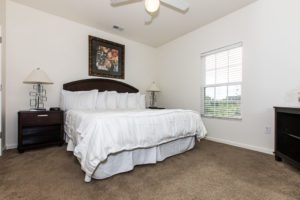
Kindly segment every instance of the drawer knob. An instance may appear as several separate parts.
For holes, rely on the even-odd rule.
[[[48,117],[48,115],[46,114],[39,114],[41,115],[37,115],[37,117]]]

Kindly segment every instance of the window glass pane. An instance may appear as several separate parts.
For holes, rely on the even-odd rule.
[[[216,99],[217,101],[222,100],[226,100],[227,98],[227,86],[223,86],[219,87],[216,87]]]
[[[228,68],[223,68],[216,70],[216,84],[227,83],[228,83]]]
[[[231,49],[226,48],[226,50],[204,57],[205,61],[206,79],[206,86],[210,86],[205,88],[204,108],[204,112],[205,116],[217,117],[230,118],[241,118],[241,95],[242,69],[242,47],[236,47],[236,46]]]
[[[209,56],[208,56],[205,58],[205,62],[206,70],[211,70],[215,68],[215,55],[211,55]]]
[[[207,72],[206,73],[206,85],[215,84],[215,71],[209,71]]]
[[[233,86],[228,86],[228,100],[240,101],[241,99],[241,85],[231,85]]]
[[[234,48],[236,49],[229,50],[229,65],[238,65],[242,64],[242,48],[240,47],[238,48]]]
[[[236,65],[238,66],[229,67],[229,82],[241,82],[242,80],[242,67],[240,65]]]
[[[228,66],[228,53],[226,50],[225,52],[221,52],[217,54],[216,55],[216,68],[220,68]]]
[[[240,101],[228,101],[228,117],[233,118],[239,118],[241,115],[241,108],[240,110],[241,105]]]
[[[235,118],[239,117],[241,114],[240,106],[241,102],[241,85],[233,85],[228,87],[228,117]]]
[[[227,86],[222,86],[220,87],[216,87],[216,94],[215,111],[215,116],[218,117],[226,117],[227,115]]]
[[[204,109],[205,107],[204,112],[206,116],[214,116],[215,103],[214,99],[215,101],[215,88],[213,87],[209,87],[211,88],[205,88],[205,94]]]
[[[215,88],[213,87],[208,87],[210,88],[205,88],[205,99],[208,100],[214,100],[215,98]]]
[[[220,101],[216,101],[215,104],[215,117],[227,117],[228,115],[228,113],[227,100],[218,100]]]

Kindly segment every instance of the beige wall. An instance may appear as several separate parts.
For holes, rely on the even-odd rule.
[[[4,75],[3,74],[5,71],[5,4],[6,6],[5,0],[0,0],[0,36],[2,39],[0,55],[0,82],[3,86]],[[4,105],[5,105],[3,99],[4,101],[4,91],[0,91],[0,134],[0,155],[2,154],[2,150],[4,142],[5,137],[4,136],[4,126],[3,124],[5,119],[4,116],[4,110],[5,112]]]
[[[32,86],[21,83],[33,68],[40,67],[45,70],[54,83],[54,85],[46,86],[48,97],[47,107],[59,106],[59,94],[63,83],[80,79],[89,78],[88,73],[88,34],[127,45],[126,46],[125,67],[125,82],[133,85],[144,92],[155,78],[153,67],[157,66],[155,49],[151,47],[91,28],[71,21],[30,8],[10,1],[8,1],[7,8],[7,26],[6,30],[7,36],[7,57],[6,86],[7,90],[6,97],[7,102],[6,107],[6,144],[8,148],[14,148],[17,144],[17,112],[22,109],[29,109],[29,98],[28,93]]]
[[[0,25],[1,27],[3,23],[4,13],[4,4],[5,0],[0,0]]]
[[[300,89],[300,62],[299,58],[300,40],[300,15],[299,10],[300,4],[299,0],[260,0],[255,3],[197,30],[183,36],[157,49],[153,48],[88,27],[8,1],[7,14],[7,57],[6,86],[7,92],[6,119],[7,143],[8,147],[15,147],[17,143],[17,110],[28,108],[28,93],[30,86],[22,84],[23,78],[35,67],[42,67],[56,83],[47,87],[49,97],[48,106],[58,106],[59,92],[63,83],[82,78],[88,78],[87,71],[87,35],[91,34],[126,45],[126,81],[144,91],[153,80],[157,81],[162,91],[159,97],[160,105],[170,108],[181,108],[192,109],[200,111],[201,99],[200,89],[202,84],[201,63],[200,54],[227,45],[242,41],[244,45],[244,55],[242,101],[242,121],[211,119],[203,119],[208,130],[210,139],[269,153],[273,152],[274,144],[274,134],[265,134],[265,127],[274,127],[273,110],[273,105],[300,105],[297,101],[297,94]]]
[[[273,105],[289,105],[300,106],[297,100],[297,94],[300,90],[300,62],[299,58],[300,40],[300,10],[300,0],[260,0],[240,10],[165,45],[158,49],[159,60],[158,81],[162,91],[159,98],[160,104],[169,107],[193,109],[200,111],[201,99],[200,89],[202,84],[201,63],[200,54],[205,52],[242,41],[244,45],[244,56],[242,98],[242,121],[213,119],[203,119],[208,131],[208,135],[211,139],[268,153],[272,153],[274,146],[274,134],[265,134],[265,127],[272,127],[273,132],[274,121]]]

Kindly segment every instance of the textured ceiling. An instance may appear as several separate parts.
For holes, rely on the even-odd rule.
[[[158,15],[151,24],[148,25],[144,23],[145,10],[144,9],[144,2],[138,2],[114,7],[110,5],[110,0],[26,0],[12,0],[14,1],[43,11],[72,20],[104,31],[122,36],[126,38],[152,46],[157,47],[162,45],[181,36],[213,21],[241,8],[257,0],[185,0],[190,3],[190,8],[188,12],[184,13],[179,12],[164,5],[161,5]],[[113,25],[117,25],[124,28],[124,31],[117,31],[112,28]]]

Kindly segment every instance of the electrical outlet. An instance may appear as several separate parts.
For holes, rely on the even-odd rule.
[[[272,132],[272,131],[271,127],[265,127],[265,134],[271,134]]]

